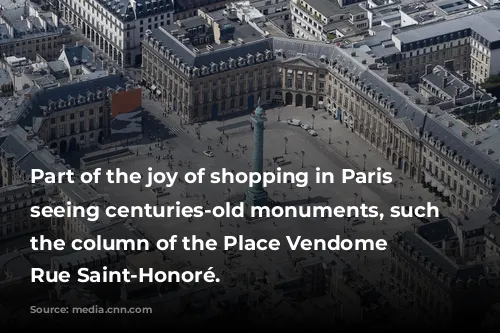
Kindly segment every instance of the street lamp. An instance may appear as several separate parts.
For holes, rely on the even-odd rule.
[[[287,154],[287,148],[288,138],[286,137],[284,138],[285,142],[285,149],[284,154]]]
[[[228,143],[229,145],[229,137],[226,133],[225,137],[226,139],[226,150],[224,151],[228,152],[229,150]]]
[[[345,155],[348,159],[349,155],[348,153],[349,141],[348,140],[345,141],[346,145],[346,151]]]
[[[329,132],[329,136],[328,143],[331,144],[331,138],[332,128],[330,127],[328,128]]]
[[[222,116],[222,133],[224,136],[225,132],[225,111]]]
[[[304,168],[304,161],[305,151],[301,151],[301,157],[302,155],[301,164],[301,168]]]
[[[316,117],[313,113],[312,116],[312,128],[314,131],[315,123],[315,117]]]
[[[365,154],[363,154],[363,160],[364,158],[363,165],[363,171],[366,171],[366,163],[367,155]]]

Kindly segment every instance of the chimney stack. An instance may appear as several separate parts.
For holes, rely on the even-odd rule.
[[[425,71],[426,69],[426,74],[431,74],[433,70],[432,64],[428,64],[427,66],[426,64]]]
[[[454,98],[454,103],[456,104],[458,97],[459,99],[460,92],[460,88],[458,87],[456,87],[456,90]]]
[[[442,87],[443,89],[446,88],[446,87],[448,83],[448,79],[447,77],[443,77],[442,80]]]
[[[477,83],[475,83],[475,85],[473,89],[472,96],[473,100],[476,100],[478,97],[477,91],[479,90],[479,84]]]
[[[448,60],[444,62],[444,65],[445,69],[451,72],[453,72],[455,70],[454,67],[454,61],[452,60]]]

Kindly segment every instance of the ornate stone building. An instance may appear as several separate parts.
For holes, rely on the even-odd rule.
[[[34,93],[25,107],[19,124],[29,131],[30,136],[36,136],[48,145],[50,149],[54,149],[61,154],[94,146],[108,138],[110,134],[111,102],[113,94],[136,88],[120,76],[109,76],[101,78],[74,83],[46,90],[41,90]]]
[[[274,37],[273,42],[274,51],[281,71],[283,96],[286,104],[297,105],[297,98],[289,96],[299,92],[288,87],[297,85],[294,80],[300,72],[307,73],[318,71],[318,80],[311,80],[318,91],[323,88],[321,74],[325,73],[324,99],[318,94],[317,104],[301,104],[305,106],[324,106],[334,117],[376,149],[398,169],[402,170],[404,174],[427,187],[443,200],[449,202],[450,207],[458,211],[467,212],[482,205],[488,205],[496,192],[495,182],[500,174],[496,145],[500,140],[495,131],[494,123],[480,127],[475,127],[458,119],[436,105],[429,104],[423,96],[404,83],[390,83],[383,79],[387,69],[380,68],[369,54],[365,54],[356,49],[344,49],[331,45],[308,41],[290,40]],[[490,99],[482,101],[473,101],[480,104],[482,109],[489,109],[493,107]],[[451,139],[456,136],[466,138],[461,140]]]
[[[272,89],[276,85],[275,58],[272,48],[272,41],[255,25],[244,23],[240,24],[233,18],[228,17],[221,11],[206,13],[199,11],[199,16],[180,21],[177,27],[169,29],[159,28],[143,41],[143,81],[153,93],[159,95],[168,110],[177,113],[187,122],[193,122],[215,119],[230,113],[253,110],[260,97],[262,105],[271,102],[275,95]]]
[[[419,319],[423,322],[439,322],[443,323],[452,322],[456,324],[478,320],[496,297],[498,297],[498,290],[492,287],[495,278],[489,277],[483,263],[465,264],[457,264],[453,257],[449,257],[440,249],[436,248],[419,235],[411,231],[394,234],[394,239],[390,242],[391,260],[390,270],[391,274],[389,285],[409,308],[418,311]],[[467,304],[474,304],[474,310]]]
[[[142,0],[124,0],[106,1],[100,0],[96,1],[86,0],[59,0],[59,8],[64,19],[79,28],[86,37],[112,60],[122,67],[127,67],[141,64],[141,42],[147,32],[165,25],[170,25],[173,21],[174,6],[171,0],[146,1]]]

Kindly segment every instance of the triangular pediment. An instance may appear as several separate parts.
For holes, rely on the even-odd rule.
[[[298,57],[294,57],[284,60],[283,63],[289,65],[308,68],[313,68],[315,69],[319,67],[319,66],[314,63],[314,61],[302,56],[296,56]]]

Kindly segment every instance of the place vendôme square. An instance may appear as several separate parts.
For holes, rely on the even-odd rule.
[[[500,13],[494,0],[448,1],[245,0],[241,1],[207,0],[60,0],[20,1],[0,0],[0,44],[2,52],[0,103],[0,317],[8,328],[99,326],[123,330],[170,325],[243,328],[416,329],[470,329],[488,332],[500,327],[500,209],[498,180],[500,176],[499,85]]]

